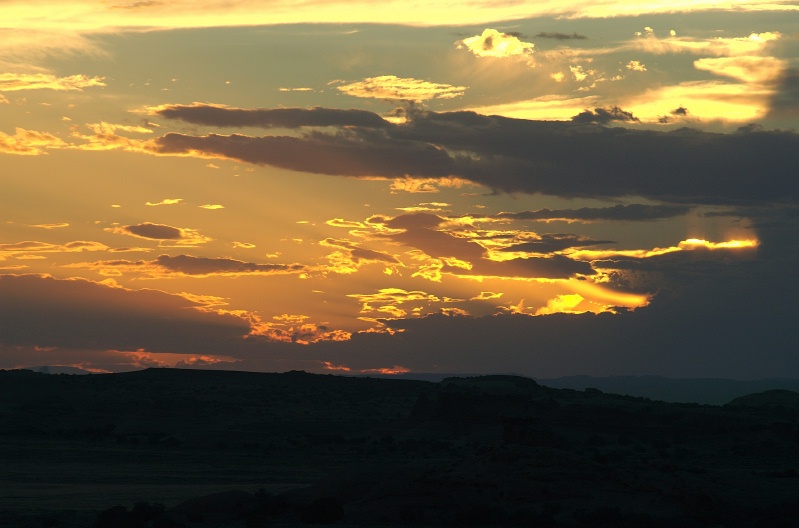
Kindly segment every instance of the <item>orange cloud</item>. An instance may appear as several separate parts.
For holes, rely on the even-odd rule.
[[[441,188],[460,188],[466,186],[479,186],[475,183],[461,178],[453,177],[435,178],[425,178],[403,177],[405,178],[392,179],[390,189],[392,193],[405,192],[413,194],[418,193],[439,193]]]
[[[64,244],[55,244],[37,241],[25,241],[21,242],[8,244],[0,244],[0,262],[8,257],[21,258],[36,253],[70,253],[83,252],[106,251],[112,249],[107,246],[98,242],[90,241],[75,241]]]
[[[225,276],[230,277],[256,275],[257,276],[301,273],[307,271],[307,267],[300,264],[259,264],[226,258],[208,258],[185,255],[170,256],[166,255],[161,255],[154,260],[150,261],[111,260],[68,264],[64,267],[91,269],[105,276],[118,276],[124,273],[139,273],[151,278],[170,278],[187,277],[204,278],[212,276]]]
[[[389,367],[372,369],[364,369],[360,370],[361,373],[366,374],[398,375],[408,373],[412,371],[405,367],[398,365],[394,365],[393,367]]]
[[[173,247],[191,247],[200,244],[210,242],[212,238],[202,235],[197,231],[193,229],[173,227],[168,225],[145,222],[141,224],[114,227],[105,229],[105,231],[117,234],[132,236],[138,238],[150,240],[158,240],[160,246]]]
[[[252,336],[263,337],[271,341],[289,343],[294,343],[304,345],[326,341],[347,341],[351,339],[352,334],[346,331],[337,329],[331,329],[325,325],[319,325],[312,323],[301,323],[297,324],[290,321],[286,323],[282,322],[270,323],[272,322],[257,322],[253,324],[253,328],[250,335]]]
[[[46,224],[35,224],[30,226],[33,227],[50,230],[53,229],[58,229],[62,228],[69,227],[70,223],[50,223]]]

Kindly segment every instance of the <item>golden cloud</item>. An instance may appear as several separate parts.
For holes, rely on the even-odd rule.
[[[183,200],[182,198],[178,198],[174,199],[167,198],[155,203],[147,201],[145,205],[149,206],[153,206],[172,205],[180,204]]]
[[[420,102],[436,98],[441,99],[450,99],[462,96],[467,87],[435,83],[412,78],[401,78],[391,75],[386,76],[372,77],[356,82],[336,87],[339,91],[355,97]]]
[[[31,131],[20,128],[16,128],[13,136],[0,132],[0,153],[23,155],[39,155],[46,154],[45,149],[52,148],[63,148],[67,147],[67,143],[54,135],[44,132]]]
[[[732,78],[748,84],[767,83],[774,82],[782,76],[788,66],[786,61],[772,57],[750,56],[703,58],[694,61],[694,67],[699,70],[709,71],[714,74]]]
[[[307,2],[296,0],[276,2],[233,2],[214,0],[120,1],[115,3],[80,0],[68,2],[53,0],[30,1],[12,0],[3,21],[5,27],[13,29],[66,30],[76,33],[91,31],[107,31],[111,28],[167,28],[245,26],[260,24],[319,23],[386,23],[387,19],[394,23],[429,26],[442,25],[471,25],[483,23],[487,20],[514,20],[539,16],[557,16],[571,18],[593,18],[630,17],[645,14],[685,13],[725,8],[743,12],[770,11],[799,11],[799,6],[792,2],[781,0],[738,0],[733,4],[716,0],[687,0],[675,3],[631,2],[627,0],[603,0],[596,2],[549,0],[537,2],[465,2],[440,0],[419,4],[418,8],[410,8],[407,2],[392,0],[381,2],[330,0],[315,2],[310,10]]]
[[[81,91],[85,88],[90,87],[101,87],[106,86],[103,77],[89,77],[85,75],[75,75],[64,77],[58,77],[52,74],[36,73],[2,73],[0,76],[0,92],[45,89],[60,91]]]
[[[585,109],[597,106],[598,102],[598,96],[589,96],[577,98],[559,95],[547,95],[528,100],[502,104],[470,107],[467,109],[483,115],[499,115],[519,119],[544,120],[556,120],[565,121],[570,119]]]
[[[756,54],[763,51],[773,42],[781,38],[781,34],[777,32],[753,33],[745,37],[719,37],[704,39],[671,36],[663,39],[656,37],[654,30],[645,27],[645,32],[635,34],[639,37],[630,43],[630,47],[655,54],[678,53],[684,52],[720,56],[735,56]]]
[[[63,267],[90,269],[104,276],[119,276],[125,273],[135,273],[143,275],[149,278],[180,278],[185,277],[204,278],[212,276],[236,277],[241,276],[260,276],[301,273],[307,271],[306,267],[300,264],[260,264],[225,258],[208,258],[185,255],[170,256],[166,255],[161,255],[154,260],[149,261],[113,260],[67,264]]]

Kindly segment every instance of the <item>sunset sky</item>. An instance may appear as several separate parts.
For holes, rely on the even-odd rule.
[[[508,2],[380,2],[273,0],[152,0],[0,0],[0,368],[65,364],[103,373],[158,366],[365,374],[382,372],[511,373],[542,377],[584,374],[738,378],[799,377],[799,6],[786,0],[643,2],[623,0]]]

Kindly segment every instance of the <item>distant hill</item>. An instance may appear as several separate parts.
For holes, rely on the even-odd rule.
[[[736,398],[727,405],[732,406],[738,406],[768,408],[777,408],[781,407],[787,409],[799,409],[799,392],[779,389],[775,389],[759,393],[744,396]]]
[[[389,528],[466,526],[471,527],[625,528],[799,526],[799,393],[779,388],[735,398],[726,406],[677,403],[609,392],[602,378],[584,378],[587,389],[550,388],[526,376],[449,376],[438,382],[312,374],[304,372],[266,373],[202,370],[152,369],[134,372],[88,376],[50,375],[24,370],[0,370],[0,527],[57,526],[61,528],[252,528],[258,526],[307,526],[319,524]],[[674,380],[653,378],[626,378],[640,388],[710,388],[747,383],[728,380]]]
[[[532,378],[540,384],[550,388],[580,390],[592,388],[608,393],[648,398],[653,400],[680,403],[697,403],[711,405],[723,405],[740,396],[778,389],[795,391],[799,392],[799,379],[767,379],[746,381],[720,378],[671,378],[656,376],[619,376],[597,377],[579,375],[555,378]],[[477,377],[481,374],[469,373],[408,373],[399,375],[372,375],[368,377],[426,381],[436,383],[452,377]]]
[[[799,392],[799,379],[769,379],[744,381],[718,378],[698,378],[684,379],[653,376],[617,376],[605,377],[572,376],[550,379],[535,379],[542,385],[553,388],[580,390],[595,388],[603,392],[649,398],[655,400],[682,403],[697,403],[713,405],[723,405],[736,398],[747,395],[777,389]]]
[[[91,372],[80,368],[69,366],[52,365],[50,366],[36,366],[23,368],[23,370],[29,370],[40,373],[49,374],[59,374],[82,375],[91,374]]]

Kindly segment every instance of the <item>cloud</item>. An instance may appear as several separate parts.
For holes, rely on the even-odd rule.
[[[632,113],[623,110],[617,106],[606,108],[595,108],[594,111],[586,110],[572,117],[572,121],[578,123],[588,123],[607,124],[611,122],[641,122]]]
[[[64,77],[57,77],[51,74],[37,73],[0,73],[0,92],[47,89],[58,91],[81,91],[85,88],[92,87],[101,87],[106,86],[103,77],[89,77],[85,75],[75,75]]]
[[[303,127],[352,126],[379,128],[386,126],[388,122],[374,113],[357,109],[343,110],[317,107],[311,108],[244,109],[211,104],[195,103],[191,105],[165,105],[148,108],[149,114],[170,119],[176,119],[195,124],[224,127],[297,128]]]
[[[55,244],[46,242],[34,241],[25,241],[17,243],[0,244],[0,262],[10,257],[18,258],[33,254],[44,253],[69,253],[84,252],[107,251],[112,249],[102,243],[91,241],[74,241],[63,244]]]
[[[62,222],[63,223],[58,223],[36,224],[30,226],[38,228],[50,230],[54,229],[58,229],[67,227],[71,224]]]
[[[588,208],[552,210],[546,208],[534,211],[508,212],[499,213],[494,217],[518,220],[535,220],[547,222],[552,221],[582,222],[605,221],[646,221],[677,217],[684,215],[691,211],[692,207],[684,205],[668,205],[618,204],[613,206],[598,208]]]
[[[578,40],[584,40],[588,38],[583,35],[578,34],[575,32],[571,34],[567,34],[556,32],[540,32],[534,36],[537,38],[541,38],[561,40],[569,40],[573,39]]]
[[[614,241],[604,240],[595,240],[577,235],[569,234],[542,234],[536,239],[510,245],[501,249],[500,251],[507,252],[520,252],[544,254],[563,251],[567,249],[605,244],[615,243]]]
[[[299,264],[260,264],[227,258],[216,258],[198,257],[182,254],[177,256],[161,255],[150,261],[110,260],[69,264],[64,267],[92,269],[105,276],[118,276],[124,273],[136,273],[143,274],[151,278],[203,277],[218,276],[236,277],[241,276],[261,276],[283,274],[295,274],[304,272],[308,270],[306,266]]]
[[[133,2],[126,4],[119,4],[110,6],[113,9],[138,9],[158,7],[163,6],[165,2],[153,0],[144,0],[140,1]]]
[[[415,113],[410,121],[379,130],[350,127],[331,134],[317,132],[300,137],[276,136],[265,137],[168,134],[149,143],[154,153],[224,158],[328,175],[397,178],[460,178],[503,192],[539,193],[568,197],[616,198],[638,196],[665,202],[706,204],[799,201],[799,181],[794,176],[792,167],[799,166],[799,134],[791,131],[746,129],[726,134],[687,129],[662,131],[610,128],[589,123],[547,122],[480,115],[472,112]]]
[[[718,37],[699,39],[695,38],[670,36],[664,39],[658,38],[652,28],[645,28],[645,31],[636,33],[637,38],[630,43],[631,48],[655,54],[678,53],[689,53],[718,56],[738,56],[757,55],[772,46],[774,42],[781,38],[781,34],[774,32],[752,33],[745,37]]]
[[[152,142],[153,152],[161,154],[192,155],[213,158],[227,158],[257,164],[266,164],[293,170],[331,175],[405,177],[409,172],[408,162],[412,159],[417,168],[410,169],[418,175],[438,176],[440,167],[451,162],[445,152],[425,143],[407,142],[394,142],[385,137],[374,136],[364,141],[357,137],[361,134],[342,132],[336,135],[318,134],[301,138],[285,136],[252,137],[241,135],[226,136],[214,134],[200,137],[171,133]]]
[[[500,32],[494,29],[487,28],[479,35],[470,37],[457,42],[458,48],[466,48],[478,57],[492,57],[496,58],[523,57],[527,59],[531,59],[534,52],[534,44],[522,41],[516,36]]]
[[[412,78],[401,78],[391,75],[373,77],[336,87],[339,91],[355,97],[380,99],[384,100],[420,102],[432,99],[450,99],[462,96],[467,88],[463,86],[455,86],[447,84],[434,83]]]
[[[348,341],[351,336],[350,332],[332,329],[324,325],[319,325],[312,323],[303,323],[289,319],[282,319],[278,317],[276,322],[263,322],[258,324],[251,335],[268,338],[271,342],[288,343],[303,345],[327,341],[336,341],[341,342]],[[307,316],[298,316],[302,322]]]
[[[640,72],[647,71],[646,65],[637,60],[630,60],[625,66],[625,68],[631,71],[636,71]]]
[[[205,310],[203,305],[179,296],[155,290],[133,290],[80,279],[60,279],[38,275],[0,275],[0,345],[76,348],[92,350],[141,350],[157,352],[165,351],[190,354],[226,352],[241,342],[250,329],[248,321],[240,317]]]
[[[468,109],[483,115],[501,115],[509,118],[526,119],[537,119],[549,121],[556,120],[561,121],[570,120],[573,116],[587,108],[596,104],[598,100],[597,96],[593,95],[582,97],[574,97],[563,95],[546,95],[527,100],[509,103],[481,106],[473,106]],[[565,77],[561,71],[550,75],[557,82],[562,82]]]
[[[590,3],[574,1],[538,2],[471,3],[465,7],[463,2],[442,1],[426,2],[419,8],[409,8],[408,3],[397,0],[353,6],[352,2],[340,0],[316,2],[311,10],[306,3],[295,0],[280,2],[224,2],[216,0],[174,0],[167,2],[144,0],[110,4],[86,0],[73,1],[68,4],[54,0],[44,0],[35,2],[15,2],[14,7],[4,19],[4,26],[13,29],[25,29],[35,25],[43,30],[67,30],[77,33],[106,31],[110,28],[154,28],[231,27],[264,24],[341,23],[370,23],[383,24],[388,20],[398,24],[430,26],[477,25],[491,21],[500,22],[543,16],[566,18],[606,18],[719,10],[718,0],[695,0],[677,3],[655,4],[622,0],[606,0]],[[799,10],[793,2],[769,0],[737,0],[733,8],[739,12],[795,12]]]
[[[47,154],[45,149],[54,148],[58,149],[67,147],[67,143],[61,139],[49,133],[26,130],[21,128],[16,128],[13,136],[0,132],[0,153],[23,155],[38,155]]]
[[[109,228],[105,228],[106,231],[118,234],[122,234],[150,240],[158,240],[164,242],[171,242],[177,246],[190,246],[211,241],[212,239],[201,234],[195,230],[191,229],[174,227],[168,225],[147,222],[140,224],[131,225]]]
[[[378,251],[364,248],[357,244],[346,240],[328,238],[320,242],[320,245],[343,249],[347,251],[354,262],[359,263],[362,261],[368,261],[381,262],[391,264],[400,264],[397,258],[385,252]]]
[[[185,275],[198,276],[221,275],[231,276],[240,275],[267,275],[287,273],[297,273],[307,270],[305,266],[298,264],[257,264],[226,258],[205,258],[186,255],[180,255],[172,257],[167,255],[161,255],[153,262],[168,271],[175,272]]]
[[[584,299],[580,294],[564,294],[563,295],[559,295],[555,298],[548,301],[546,306],[537,310],[535,315],[544,315],[558,313],[581,313],[585,310],[575,311],[575,309]]]
[[[796,119],[799,115],[799,68],[787,68],[781,74],[775,85],[775,91],[769,103],[768,115],[773,118],[784,119]]]
[[[167,198],[155,203],[147,201],[145,205],[150,206],[175,205],[180,204],[180,203],[184,200],[180,198],[172,199]]]
[[[589,262],[579,262],[561,255],[551,255],[544,257],[522,257],[501,261],[491,259],[487,249],[478,242],[455,235],[439,228],[444,222],[444,218],[428,213],[402,215],[386,221],[385,226],[399,232],[384,236],[388,239],[420,250],[430,257],[439,261],[437,267],[440,272],[458,276],[481,277],[550,278],[567,278],[577,275],[595,275]],[[435,276],[430,277],[436,281]]]
[[[735,57],[724,57],[704,58],[694,61],[694,67],[699,70],[709,71],[714,74],[728,77],[751,84],[762,83],[772,83],[781,77],[787,66],[787,61],[771,57],[747,56],[737,56]]]

